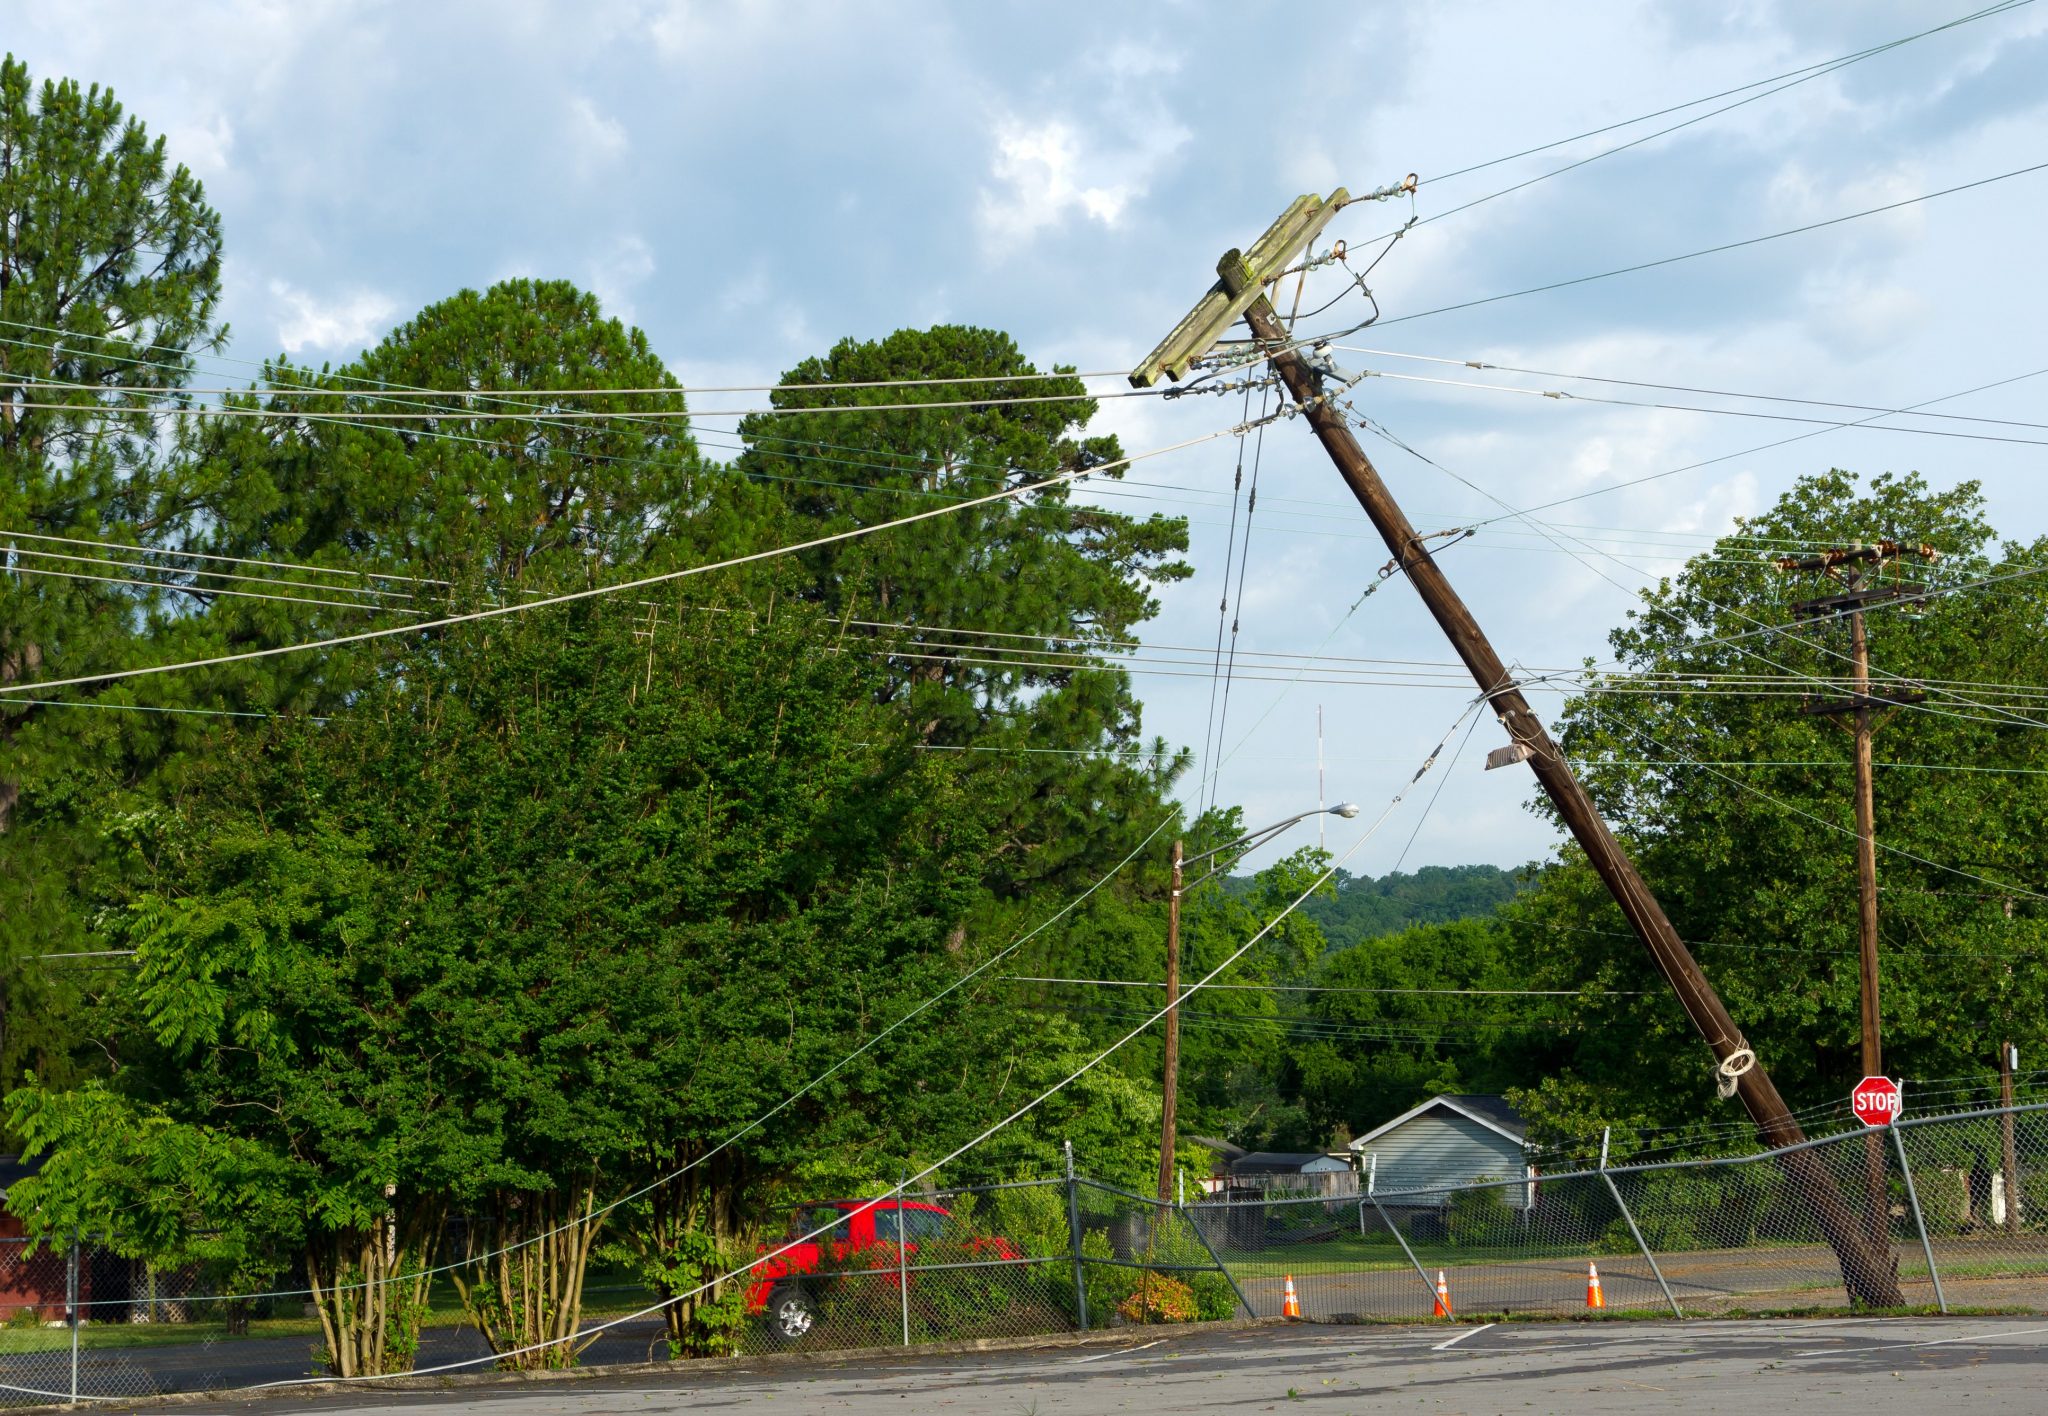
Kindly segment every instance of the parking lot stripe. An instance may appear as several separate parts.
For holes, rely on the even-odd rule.
[[[1816,1350],[1791,1354],[1795,1358],[1827,1356],[1834,1357],[1853,1356],[1869,1353],[1971,1342],[1980,1342],[2000,1337],[2012,1337],[2048,1333],[2048,1326],[2015,1330],[1999,1329],[1986,1332],[1920,1342],[1884,1344],[1860,1347]]]
[[[1071,1365],[1076,1365],[1098,1361],[1106,1358],[1125,1355],[1161,1345],[1166,1339],[1162,1338],[1133,1347],[1115,1349],[1095,1354],[1075,1360]]]
[[[1488,1323],[1473,1328],[1452,1338],[1433,1346],[1430,1351],[1444,1351],[1473,1336],[1497,1325],[1493,1323]]]

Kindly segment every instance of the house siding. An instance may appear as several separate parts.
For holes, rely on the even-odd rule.
[[[1441,1203],[1444,1187],[1469,1184],[1489,1179],[1522,1181],[1526,1175],[1526,1163],[1521,1144],[1441,1106],[1414,1118],[1362,1147],[1363,1163],[1373,1168],[1375,1193],[1394,1201],[1391,1192],[1420,1192],[1399,1195],[1399,1203],[1421,1205]],[[1503,1186],[1500,1197],[1512,1208],[1523,1209],[1529,1200],[1526,1184]]]

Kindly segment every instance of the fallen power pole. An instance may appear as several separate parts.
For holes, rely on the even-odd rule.
[[[1184,375],[1240,317],[1247,322],[1265,357],[1465,665],[1510,736],[1508,758],[1525,760],[1714,1055],[1717,1077],[1740,1098],[1766,1144],[1776,1149],[1803,1141],[1804,1134],[1717,995],[1514,682],[1503,663],[1393,497],[1324,387],[1323,376],[1294,346],[1264,290],[1351,199],[1341,187],[1327,199],[1299,197],[1247,252],[1229,251],[1218,264],[1218,282],[1129,378],[1137,388]],[[1814,1212],[1840,1263],[1851,1299],[1874,1308],[1903,1306],[1893,1257],[1853,1215],[1815,1152],[1803,1148],[1781,1157],[1789,1178]],[[1392,195],[1411,186],[1404,184],[1370,196]]]

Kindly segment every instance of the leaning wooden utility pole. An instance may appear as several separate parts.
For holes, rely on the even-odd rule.
[[[1475,680],[1510,736],[1509,757],[1525,760],[1650,954],[1715,1058],[1717,1076],[1731,1083],[1768,1146],[1791,1146],[1805,1137],[1752,1050],[1466,607],[1387,488],[1323,386],[1322,375],[1296,350],[1264,290],[1351,199],[1341,187],[1327,199],[1300,197],[1247,252],[1229,251],[1218,264],[1219,281],[1130,377],[1132,385],[1146,388],[1163,376],[1179,379],[1241,317],[1342,476]],[[1840,1261],[1847,1290],[1857,1302],[1878,1307],[1903,1306],[1894,1258],[1857,1223],[1825,1168],[1809,1148],[1788,1152],[1781,1160],[1803,1200],[1811,1206]],[[1412,182],[1373,196],[1410,189]]]

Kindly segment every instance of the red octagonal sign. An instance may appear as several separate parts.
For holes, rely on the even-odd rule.
[[[1889,1126],[1901,1116],[1903,1107],[1902,1093],[1899,1083],[1883,1076],[1871,1076],[1863,1079],[1852,1092],[1852,1109],[1856,1118],[1868,1127]]]

